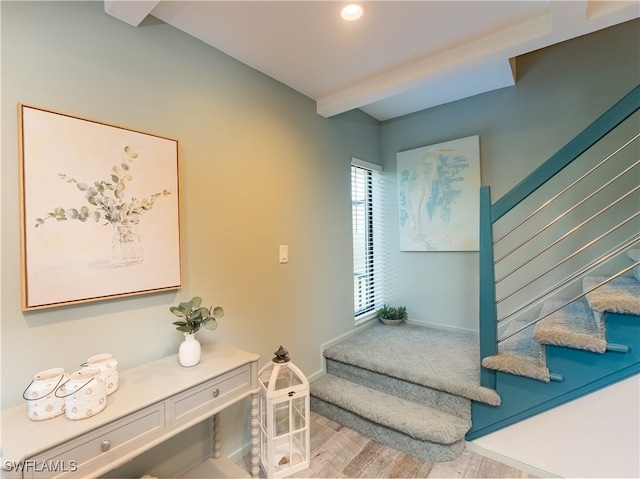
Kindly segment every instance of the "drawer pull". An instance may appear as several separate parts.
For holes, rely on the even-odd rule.
[[[101,450],[102,452],[106,452],[110,449],[111,445],[111,441],[109,440],[103,440],[101,444]]]
[[[212,394],[213,392],[213,397],[216,398],[219,396],[220,392],[221,391],[217,388],[215,389],[213,389]]]

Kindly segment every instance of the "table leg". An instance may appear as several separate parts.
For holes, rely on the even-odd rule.
[[[251,444],[251,462],[252,466],[251,471],[252,478],[259,478],[259,458],[258,454],[259,450],[259,404],[258,393],[251,395],[251,437],[252,435]]]
[[[220,419],[219,414],[215,414],[213,417],[213,458],[217,459],[221,457],[221,442],[220,423]]]

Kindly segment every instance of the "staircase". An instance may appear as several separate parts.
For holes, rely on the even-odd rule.
[[[471,425],[471,401],[479,401],[487,405],[495,406],[500,404],[500,397],[492,390],[479,385],[478,334],[473,332],[440,330],[419,325],[404,323],[398,326],[375,324],[324,351],[327,374],[311,383],[311,410],[354,429],[382,443],[428,461],[448,461],[456,458],[464,449],[465,436]]]
[[[614,279],[604,276],[588,276],[583,280],[584,298],[569,302],[554,299],[546,300],[540,312],[542,320],[501,342],[498,355],[485,357],[482,361],[483,367],[496,371],[496,390],[502,397],[501,408],[489,408],[477,403],[473,405],[473,428],[467,433],[467,439],[472,440],[636,374],[640,374],[640,266],[634,266],[634,277],[622,276]],[[504,332],[507,336],[524,327],[519,321],[513,321]],[[628,250],[628,255],[633,258],[640,256],[640,250]],[[540,381],[548,384],[536,385]]]
[[[481,385],[495,389],[502,399],[500,408],[488,408],[478,402],[472,405],[473,427],[467,434],[467,440],[474,439],[634,375],[640,373],[640,227],[640,89],[639,85],[495,203],[491,204],[489,186],[481,187],[480,270],[480,333]]]
[[[640,281],[630,277],[621,277],[608,281],[607,277],[594,276],[584,278],[585,298],[570,302],[554,299],[547,300],[541,310],[540,315],[541,320],[533,327],[527,328],[519,320],[510,323],[504,334],[510,337],[504,341],[497,355],[485,357],[481,362],[484,367],[547,382],[551,380],[563,381],[562,374],[552,373],[547,366],[547,346],[555,346],[603,354],[608,352],[627,356],[627,360],[633,358],[640,340],[639,329],[632,336],[619,338],[619,342],[612,340],[615,335],[615,318],[620,316],[630,323],[639,321],[640,309]],[[606,283],[606,290],[594,289],[594,285]],[[627,361],[622,359],[617,363],[620,368],[626,366]],[[511,336],[511,333],[522,329],[522,334]],[[551,355],[555,351],[550,349]]]
[[[311,384],[311,409],[382,443],[427,461],[436,462],[453,460],[463,452],[466,442],[640,372],[640,264],[640,248],[627,251],[634,262],[634,277],[621,276],[616,278],[589,276],[584,279],[585,298],[570,302],[552,299],[546,301],[540,312],[541,321],[504,341],[497,355],[484,358],[481,366],[496,370],[498,387],[494,390],[480,386],[480,371],[477,365],[479,335],[466,331],[448,331],[411,323],[394,326],[375,324],[325,350],[326,374]],[[504,332],[508,335],[524,326],[514,320]]]
[[[407,323],[397,327],[375,324],[324,350],[327,374],[311,384],[311,409],[405,453],[433,462],[453,460],[464,450],[464,443],[631,376],[640,373],[640,193],[639,157],[640,91],[637,87],[493,205],[488,185],[481,188],[480,243],[480,333],[441,330]]]

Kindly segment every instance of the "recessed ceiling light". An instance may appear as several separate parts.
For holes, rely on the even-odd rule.
[[[342,10],[341,14],[342,18],[348,21],[353,21],[359,19],[363,15],[364,11],[363,7],[361,5],[353,3],[354,4],[349,4],[345,6]]]

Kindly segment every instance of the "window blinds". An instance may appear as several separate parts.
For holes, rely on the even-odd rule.
[[[354,316],[356,320],[367,319],[375,314],[375,310],[382,305],[383,290],[383,266],[382,262],[383,240],[383,186],[380,167],[357,159],[352,159],[351,174],[353,248],[354,300]]]

